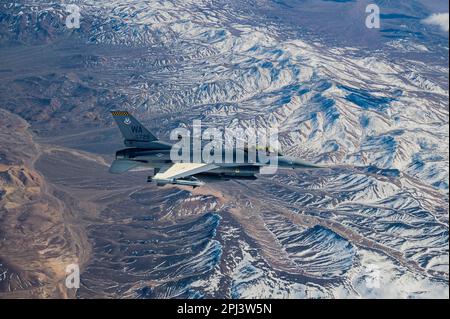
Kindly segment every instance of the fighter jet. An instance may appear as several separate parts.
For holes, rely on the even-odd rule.
[[[249,148],[243,147],[243,160],[231,162],[208,162],[196,159],[195,149],[191,150],[189,156],[190,161],[181,162],[172,160],[171,151],[174,145],[160,140],[139,122],[127,111],[112,111],[111,113],[119,128],[124,139],[124,144],[127,148],[117,151],[109,172],[115,174],[120,174],[139,167],[154,168],[154,175],[148,177],[148,182],[152,182],[159,186],[163,186],[168,184],[185,185],[196,187],[202,186],[207,182],[223,181],[233,179],[256,179],[261,170],[275,161],[278,169],[317,169],[323,167],[278,153],[273,154],[266,148],[264,161],[260,160],[261,156],[252,157]],[[237,149],[232,149],[232,155],[237,158]],[[275,160],[268,163],[267,158]],[[226,151],[225,147],[222,152]]]

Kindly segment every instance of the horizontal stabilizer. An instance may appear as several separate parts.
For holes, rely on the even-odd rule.
[[[141,164],[141,163],[136,161],[122,160],[114,160],[111,166],[110,167],[109,172],[115,174],[119,174],[127,171],[131,169],[135,168]]]

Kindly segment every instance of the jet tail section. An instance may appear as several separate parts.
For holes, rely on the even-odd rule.
[[[134,142],[148,142],[157,141],[158,139],[149,131],[127,111],[112,111],[111,113],[119,128],[125,140],[125,144],[127,141]]]

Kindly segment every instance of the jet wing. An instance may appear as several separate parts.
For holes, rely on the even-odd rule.
[[[153,178],[154,181],[161,180],[174,180],[191,176],[197,174],[209,171],[213,169],[218,168],[218,166],[213,164],[199,163],[174,163],[156,174]]]

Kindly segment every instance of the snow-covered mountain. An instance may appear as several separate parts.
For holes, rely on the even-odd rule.
[[[267,6],[274,7],[262,1],[227,2],[191,0],[185,1],[81,1],[81,20],[86,19],[86,26],[74,32],[90,43],[148,47],[148,55],[128,60],[132,67],[141,66],[142,73],[138,78],[126,79],[119,89],[131,97],[131,102],[137,113],[185,112],[208,123],[247,126],[255,121],[257,126],[280,128],[283,151],[318,161],[357,165],[374,165],[381,168],[394,168],[427,182],[437,188],[448,189],[448,143],[441,143],[448,140],[448,66],[446,60],[428,59],[446,53],[445,38],[439,43],[419,41],[426,36],[399,36],[383,41],[384,49],[330,46],[318,36],[290,31],[285,33],[283,21],[277,24],[259,13]],[[28,3],[24,5],[7,4],[14,11],[2,19],[9,22],[12,30],[20,40],[23,29],[31,24],[38,32],[47,33],[50,38],[56,35],[48,28],[64,30],[64,5]],[[389,22],[396,16],[391,14],[385,18]],[[398,14],[401,21],[407,15]],[[281,3],[278,11],[284,12]]]

